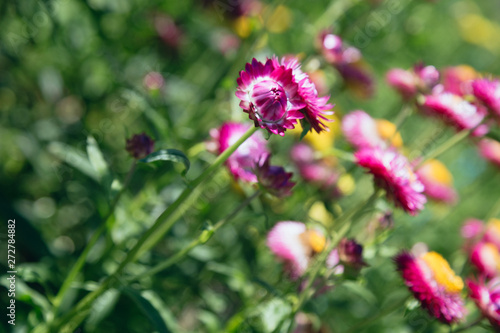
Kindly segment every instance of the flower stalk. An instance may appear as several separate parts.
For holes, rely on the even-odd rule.
[[[111,203],[109,210],[102,223],[92,236],[84,249],[68,274],[56,296],[53,301],[53,315],[57,315],[58,312],[65,295],[70,288],[71,284],[75,279],[83,267],[90,251],[95,245],[100,237],[107,228],[109,221],[115,210],[117,204],[122,194],[123,194],[127,187],[137,166],[137,160],[134,160],[127,174],[122,187]]]
[[[96,299],[103,293],[118,282],[121,274],[127,265],[137,259],[143,254],[157,244],[176,222],[191,206],[196,198],[201,194],[202,190],[199,186],[212,175],[212,173],[220,167],[238,147],[259,129],[255,127],[251,127],[248,131],[231,146],[219,155],[213,163],[199,176],[189,184],[189,185],[181,194],[157,219],[151,228],[148,229],[129,252],[113,274],[106,278],[98,288],[86,296],[67,314],[52,324],[51,328],[56,331],[59,327],[61,332],[72,332],[84,319],[88,313],[90,305]]]
[[[142,279],[153,275],[168,268],[174,264],[178,262],[183,258],[193,249],[199,245],[205,243],[212,237],[214,233],[229,222],[243,209],[254,199],[262,193],[258,190],[249,197],[238,206],[229,214],[226,217],[219,221],[213,226],[203,231],[197,239],[193,240],[190,244],[179,251],[174,255],[145,272],[141,274],[128,279],[128,283]]]

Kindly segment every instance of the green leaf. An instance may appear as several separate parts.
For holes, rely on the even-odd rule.
[[[151,290],[144,290],[141,294],[144,298],[150,302],[152,306],[156,308],[161,316],[165,324],[170,331],[174,332],[178,332],[181,330],[178,324],[174,315],[166,305],[160,296]]]
[[[260,316],[263,326],[264,332],[272,332],[276,330],[281,322],[286,318],[290,316],[292,309],[290,304],[278,298],[274,298],[265,303],[259,306]]]
[[[166,333],[171,332],[167,327],[164,321],[157,308],[147,299],[140,293],[136,290],[129,287],[123,289],[124,293],[132,299],[143,313],[149,320],[153,326],[158,332],[162,333]]]
[[[88,158],[99,179],[101,180],[105,177],[109,175],[109,171],[108,166],[98,145],[96,141],[92,136],[88,136],[87,141],[87,150]]]
[[[86,331],[93,331],[97,328],[101,321],[107,317],[111,313],[115,306],[120,294],[118,290],[114,289],[110,289],[102,295],[96,299],[91,308],[89,316],[86,322],[85,327]]]
[[[303,129],[303,130],[300,136],[300,139],[301,141],[310,130],[311,128],[311,124],[309,122],[303,121],[301,119],[301,125]]]
[[[59,142],[52,142],[48,147],[48,151],[53,155],[59,159],[73,167],[94,180],[98,181],[99,177],[94,168],[87,158],[83,153],[72,147],[66,144]]]
[[[171,161],[184,164],[185,168],[184,174],[189,170],[190,166],[190,162],[186,155],[182,152],[176,149],[164,149],[152,153],[147,156],[139,161],[145,163],[149,163],[157,161]]]
[[[51,309],[51,305],[47,298],[43,295],[37,291],[31,288],[18,276],[16,276],[15,281],[16,287],[15,292],[15,296],[16,300],[24,302],[31,305],[36,305],[41,311],[45,316],[49,313]],[[8,279],[11,275],[9,274],[1,276],[0,281],[0,285],[2,285],[9,289],[10,283]]]

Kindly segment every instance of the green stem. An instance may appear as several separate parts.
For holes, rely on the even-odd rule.
[[[328,256],[332,250],[336,247],[342,238],[345,237],[351,228],[352,222],[355,218],[359,217],[367,207],[370,207],[378,198],[382,190],[376,190],[367,200],[342,215],[337,222],[340,228],[335,234],[328,246],[318,257],[313,266],[312,270],[307,274],[308,278],[306,285],[299,297],[298,301],[294,306],[292,310],[290,323],[287,332],[291,332],[293,328],[294,323],[293,319],[306,301],[313,293],[312,288],[314,281],[321,269],[324,266]]]
[[[323,156],[320,157],[331,156],[338,157],[338,158],[351,162],[355,162],[356,160],[353,154],[346,151],[344,151],[333,147],[329,149],[328,150]]]
[[[216,169],[220,167],[238,147],[259,129],[255,127],[251,127],[240,139],[218,156],[214,162],[184,190],[178,198],[158,217],[153,226],[148,229],[129,252],[113,274],[104,280],[99,288],[87,295],[66,315],[59,320],[55,325],[56,328],[66,325],[61,330],[61,332],[72,332],[85,317],[89,307],[94,300],[110,287],[119,281],[119,276],[127,265],[139,258],[142,254],[150,249],[159,242],[175,223],[188,209],[201,192],[201,189],[197,187],[208,179]],[[68,323],[76,314],[79,317]]]
[[[65,295],[70,288],[71,284],[75,279],[85,263],[89,252],[95,245],[103,232],[106,230],[109,220],[113,214],[116,206],[121,196],[124,192],[129,183],[136,168],[137,162],[138,161],[134,160],[125,179],[122,187],[111,203],[109,210],[102,223],[92,236],[84,249],[68,274],[56,296],[53,301],[53,314],[57,315],[58,312]]]
[[[352,333],[357,332],[363,327],[373,322],[375,322],[379,319],[384,317],[389,314],[401,308],[405,303],[408,299],[409,298],[405,298],[400,301],[395,303],[388,307],[382,310],[373,316],[364,320],[357,324],[349,328],[345,333]]]
[[[436,158],[454,146],[466,138],[470,134],[472,130],[462,130],[451,137],[443,143],[426,155],[418,165],[416,166],[415,170],[419,169],[424,163],[432,159]]]
[[[499,217],[500,213],[500,197],[488,213],[485,218],[485,221],[488,221],[489,219]]]
[[[408,102],[404,104],[402,108],[397,115],[395,121],[394,120],[395,130],[394,132],[386,141],[390,147],[391,146],[394,139],[399,133],[399,132],[401,128],[404,123],[412,113],[413,109],[410,103],[412,102]]]
[[[326,9],[323,13],[315,22],[314,26],[317,31],[324,28],[339,20],[339,18],[347,12],[347,10],[357,4],[361,0],[347,0],[341,1],[335,0],[337,1],[331,1],[330,5]]]
[[[480,322],[485,318],[482,316],[480,317],[474,321],[453,331],[453,333],[466,331],[467,330],[480,323]]]
[[[223,226],[230,221],[256,197],[262,193],[259,189],[238,206],[229,214],[223,219],[219,221],[211,228],[202,232],[198,238],[194,240],[187,246],[182,249],[174,255],[163,262],[159,264],[147,271],[139,275],[137,275],[128,279],[128,283],[148,277],[168,268],[174,264],[178,262],[185,256],[194,248],[199,245],[207,242],[212,236],[215,232]]]

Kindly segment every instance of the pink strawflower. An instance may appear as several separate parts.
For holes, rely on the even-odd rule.
[[[426,66],[422,63],[419,63],[414,66],[413,70],[418,80],[417,84],[422,92],[429,91],[439,82],[440,74],[438,70],[432,65]]]
[[[483,281],[479,282],[476,282],[472,280],[467,280],[467,285],[470,291],[470,296],[485,317],[489,320],[495,331],[500,330],[500,278],[497,277],[491,280],[486,285]]]
[[[323,55],[328,62],[332,64],[342,62],[343,43],[341,38],[339,36],[332,34],[327,31],[322,31],[320,34],[320,38],[321,48]]]
[[[470,257],[471,262],[478,270],[481,274],[489,278],[499,275],[500,271],[500,255],[499,250],[494,244],[486,242],[481,241],[474,245],[471,250]]]
[[[418,93],[416,92],[426,93],[430,92],[434,86],[439,82],[439,71],[433,66],[426,66],[422,63],[419,63],[414,66],[412,70],[405,70],[397,68],[391,70],[387,73],[386,78],[388,84],[398,91],[404,99],[412,99]]]
[[[302,99],[306,104],[305,108],[301,110],[305,117],[305,119],[317,133],[328,129],[321,121],[331,121],[324,116],[333,114],[333,112],[329,112],[333,107],[333,105],[328,103],[330,96],[318,97],[318,93],[315,85],[306,73],[302,72],[298,59],[294,57],[286,57],[281,60],[281,65],[287,69],[292,69],[295,81],[298,82],[299,88],[298,93]],[[273,59],[276,68],[280,65],[280,64],[276,58]]]
[[[280,198],[291,195],[291,190],[295,183],[290,181],[290,180],[294,173],[287,173],[282,166],[270,166],[270,154],[263,154],[259,159],[256,164],[254,171],[257,177],[260,186],[267,192],[275,196]]]
[[[486,138],[482,139],[481,139],[478,145],[480,155],[487,160],[500,167],[500,142],[497,141],[492,139]]]
[[[443,82],[444,90],[453,94],[461,96],[472,94],[472,81],[477,77],[477,73],[472,67],[465,65],[458,65],[460,66],[450,67],[444,69],[443,74]]]
[[[425,96],[425,101],[423,104],[424,109],[431,115],[442,118],[445,122],[453,126],[459,130],[469,129],[473,129],[481,123],[485,116],[484,110],[476,105],[470,103],[458,95],[445,92],[432,95]]]
[[[366,65],[363,61],[360,50],[354,47],[344,45],[341,38],[339,36],[332,34],[327,31],[322,31],[319,36],[320,46],[321,51],[326,60],[334,67],[335,67],[344,80],[347,87],[351,88],[359,97],[367,98],[372,96],[374,91],[374,81]]]
[[[317,186],[322,190],[327,191],[333,191],[334,196],[340,194],[336,186],[339,177],[339,173],[329,159],[316,159],[314,156],[314,151],[308,144],[300,143],[292,147],[290,155],[292,160],[297,167],[300,175],[306,182],[311,183]]]
[[[483,241],[488,242],[494,244],[500,251],[500,219],[493,218],[491,219],[490,219],[486,225],[486,228],[484,234]]]
[[[416,255],[407,252],[403,252],[395,257],[397,269],[401,274],[406,284],[415,297],[428,312],[432,316],[444,323],[449,324],[458,322],[462,320],[466,313],[463,300],[460,295],[463,288],[463,282],[461,278],[455,275],[454,271],[450,267],[448,263],[442,256],[435,252],[426,252]]]
[[[250,182],[257,182],[257,177],[254,172],[256,161],[264,154],[269,153],[267,146],[267,142],[261,132],[256,132],[249,138],[227,159],[226,164],[235,178]],[[207,149],[216,154],[220,154],[237,141],[250,127],[249,125],[233,122],[226,122],[218,129],[212,129],[210,132],[211,140],[207,144]]]
[[[468,239],[472,239],[476,238],[482,234],[485,228],[484,222],[480,220],[472,218],[465,220],[464,224],[461,229],[461,234],[463,238]]]
[[[402,155],[391,149],[386,150],[379,148],[364,148],[355,153],[355,157],[359,165],[368,169],[369,173],[373,174],[375,185],[384,189],[388,198],[393,201],[396,206],[401,208],[411,215],[416,215],[419,211],[423,209],[426,199],[422,193],[424,190],[424,186],[413,171],[411,166],[407,159]]]
[[[307,144],[303,143],[298,143],[293,146],[290,151],[290,156],[293,162],[297,164],[303,164],[310,163],[314,162],[315,158],[314,149]]]
[[[420,180],[424,185],[425,188],[424,193],[429,197],[435,200],[446,203],[451,204],[455,203],[457,199],[457,194],[453,186],[453,177],[444,164],[437,160],[433,159],[424,163],[416,172]]]
[[[364,111],[356,110],[343,117],[342,122],[342,130],[348,142],[352,144],[356,149],[367,148],[373,148],[378,147],[383,148],[387,148],[389,144],[395,147],[402,147],[402,140],[400,134],[396,133],[396,126],[388,121],[386,120],[378,120],[374,119]]]
[[[477,79],[472,82],[472,87],[474,96],[478,99],[495,114],[500,117],[500,80]]]
[[[283,136],[286,129],[293,129],[298,119],[303,119],[310,124],[312,128],[318,132],[325,130],[321,120],[328,120],[323,116],[329,114],[326,110],[332,109],[332,105],[327,104],[329,97],[318,97],[315,87],[306,74],[301,71],[298,60],[294,58],[282,59],[281,65],[277,58],[267,59],[265,65],[255,59],[246,65],[245,70],[240,72],[240,76],[237,80],[238,88],[236,95],[241,101],[239,106],[248,114],[250,119],[254,120],[255,125],[268,130],[269,132]]]
[[[404,99],[410,99],[414,97],[417,92],[417,83],[414,74],[406,70],[398,68],[394,68],[396,69],[392,69],[387,73],[386,78],[388,84],[402,95]]]
[[[154,140],[144,133],[140,134],[137,134],[130,138],[126,140],[126,150],[132,157],[136,159],[140,159],[144,158],[153,152],[154,146]]]
[[[323,251],[326,245],[326,239],[320,231],[313,229],[308,229],[304,223],[291,221],[278,222],[269,232],[267,238],[267,245],[275,255],[284,260],[286,267],[290,274],[292,279],[297,279],[306,271],[310,262],[314,255]]]

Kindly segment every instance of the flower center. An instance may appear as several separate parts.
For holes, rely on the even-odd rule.
[[[428,176],[437,182],[448,186],[452,186],[453,179],[452,175],[449,171],[444,164],[437,160],[433,159],[425,163],[422,168],[424,171],[428,171]]]
[[[325,247],[326,243],[326,239],[323,235],[318,232],[314,230],[308,230],[306,231],[300,235],[305,244],[311,247],[314,252],[317,253],[322,252]]]
[[[451,268],[446,260],[439,254],[435,252],[428,252],[421,256],[421,258],[427,265],[433,273],[435,281],[446,289],[445,290],[451,293],[458,293],[463,289],[464,285],[463,281],[460,277],[455,275],[455,272]]]
[[[377,119],[375,120],[376,122],[377,130],[381,138],[385,140],[391,140],[392,147],[393,146],[397,148],[402,147],[403,143],[401,136],[399,132],[396,133],[396,125],[387,120],[383,119]]]
[[[490,263],[494,266],[497,271],[500,272],[500,254],[498,250],[494,244],[490,243],[486,243],[485,245],[484,243],[484,249],[482,253],[481,252],[481,257],[485,262]]]
[[[500,235],[500,219],[497,219],[493,218],[488,221],[488,229],[493,231],[495,234],[496,235]]]
[[[287,109],[287,97],[283,88],[275,82],[270,80],[266,80],[255,84],[252,93],[252,97],[255,110],[264,122],[277,122],[285,117]]]

